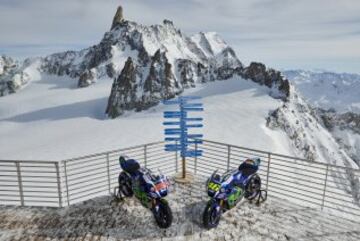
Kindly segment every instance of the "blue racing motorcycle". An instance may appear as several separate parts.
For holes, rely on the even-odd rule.
[[[130,197],[135,196],[141,203],[144,207],[148,208],[153,212],[156,222],[160,228],[168,228],[172,222],[172,213],[167,201],[163,198],[168,195],[168,190],[170,183],[168,178],[163,175],[154,175],[148,168],[141,168],[138,162],[133,159],[126,159],[123,155],[119,159],[120,165],[123,171],[119,175],[118,180],[119,184],[118,191],[116,194],[117,199],[121,200],[123,195],[126,197]]]
[[[260,197],[264,202],[267,197],[262,195],[261,184],[261,179],[257,172],[259,168],[261,160],[258,158],[254,159],[248,159],[241,164],[238,169],[229,171],[222,176],[220,176],[216,170],[206,182],[208,196],[212,197],[208,202],[203,214],[203,221],[204,227],[209,229],[216,227],[219,223],[222,213],[236,206],[244,197],[249,200],[253,200],[257,197],[259,197],[258,202],[260,202]]]

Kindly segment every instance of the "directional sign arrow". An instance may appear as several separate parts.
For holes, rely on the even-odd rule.
[[[204,110],[203,108],[189,107],[184,107],[183,110],[186,111],[195,111],[200,112]]]
[[[166,136],[165,141],[179,141],[182,139],[179,137],[167,137]]]
[[[180,122],[163,122],[163,125],[179,125],[182,123]]]
[[[192,124],[188,125],[185,125],[186,128],[199,128],[203,127],[203,124]]]
[[[202,118],[184,118],[184,121],[201,121],[204,119]]]

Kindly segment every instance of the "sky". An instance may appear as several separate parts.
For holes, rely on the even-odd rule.
[[[118,5],[123,5],[125,18],[140,23],[148,25],[161,23],[163,19],[169,19],[185,33],[189,35],[202,31],[217,31],[229,45],[234,48],[240,60],[246,64],[255,61],[262,62],[271,67],[279,69],[321,69],[339,72],[347,72],[360,73],[360,0],[354,0],[174,0],[17,0],[0,0],[0,54],[5,54],[19,59],[31,56],[41,56],[60,51],[81,49],[98,43],[105,32],[109,30],[114,15]]]

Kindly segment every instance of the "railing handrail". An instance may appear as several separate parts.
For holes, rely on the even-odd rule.
[[[46,164],[50,164],[59,163],[59,161],[55,161],[43,160],[45,161],[39,160],[1,160],[0,158],[0,162],[17,163],[15,162],[26,163],[33,163]]]
[[[264,154],[269,154],[273,156],[276,156],[290,159],[295,160],[306,162],[312,164],[321,165],[326,167],[327,166],[331,167],[338,168],[355,171],[360,171],[360,166],[358,169],[350,167],[341,166],[328,163],[325,163],[317,161],[312,161],[307,159],[295,157],[277,153],[255,149],[244,147],[232,144],[218,142],[205,139],[202,140],[205,142],[221,145],[225,146],[229,146],[237,148],[244,150],[256,152]]]
[[[117,149],[109,151],[102,152],[91,154],[92,155],[81,156],[73,158],[61,160],[60,162],[69,161],[81,160],[82,159],[94,157],[104,155],[115,153],[121,151],[129,150],[130,149],[134,149],[146,146],[154,145],[159,144],[165,142],[163,141],[159,141],[155,142],[147,143],[144,144],[133,146]]]
[[[337,168],[348,170],[356,171],[360,171],[360,167],[358,168],[348,167],[327,163],[317,161],[313,161],[306,159],[287,155],[278,153],[251,148],[241,146],[232,144],[219,142],[206,139],[203,139],[204,142],[206,142],[224,146],[229,146],[244,150],[251,151],[264,154],[269,154],[275,156],[296,160],[313,164],[325,166]],[[16,162],[27,163],[35,163],[48,164],[61,163],[65,161],[72,161],[104,155],[115,153],[121,151],[125,151],[131,149],[140,148],[145,146],[145,145],[149,146],[164,143],[164,141],[157,141],[155,142],[147,143],[139,145],[133,146],[101,152],[83,156],[79,156],[74,158],[65,159],[57,161],[41,160],[0,160],[0,162],[7,162],[12,163]]]

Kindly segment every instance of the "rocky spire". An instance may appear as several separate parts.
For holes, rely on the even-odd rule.
[[[113,19],[111,30],[119,24],[124,21],[123,12],[123,8],[120,6],[119,6],[115,15]]]

